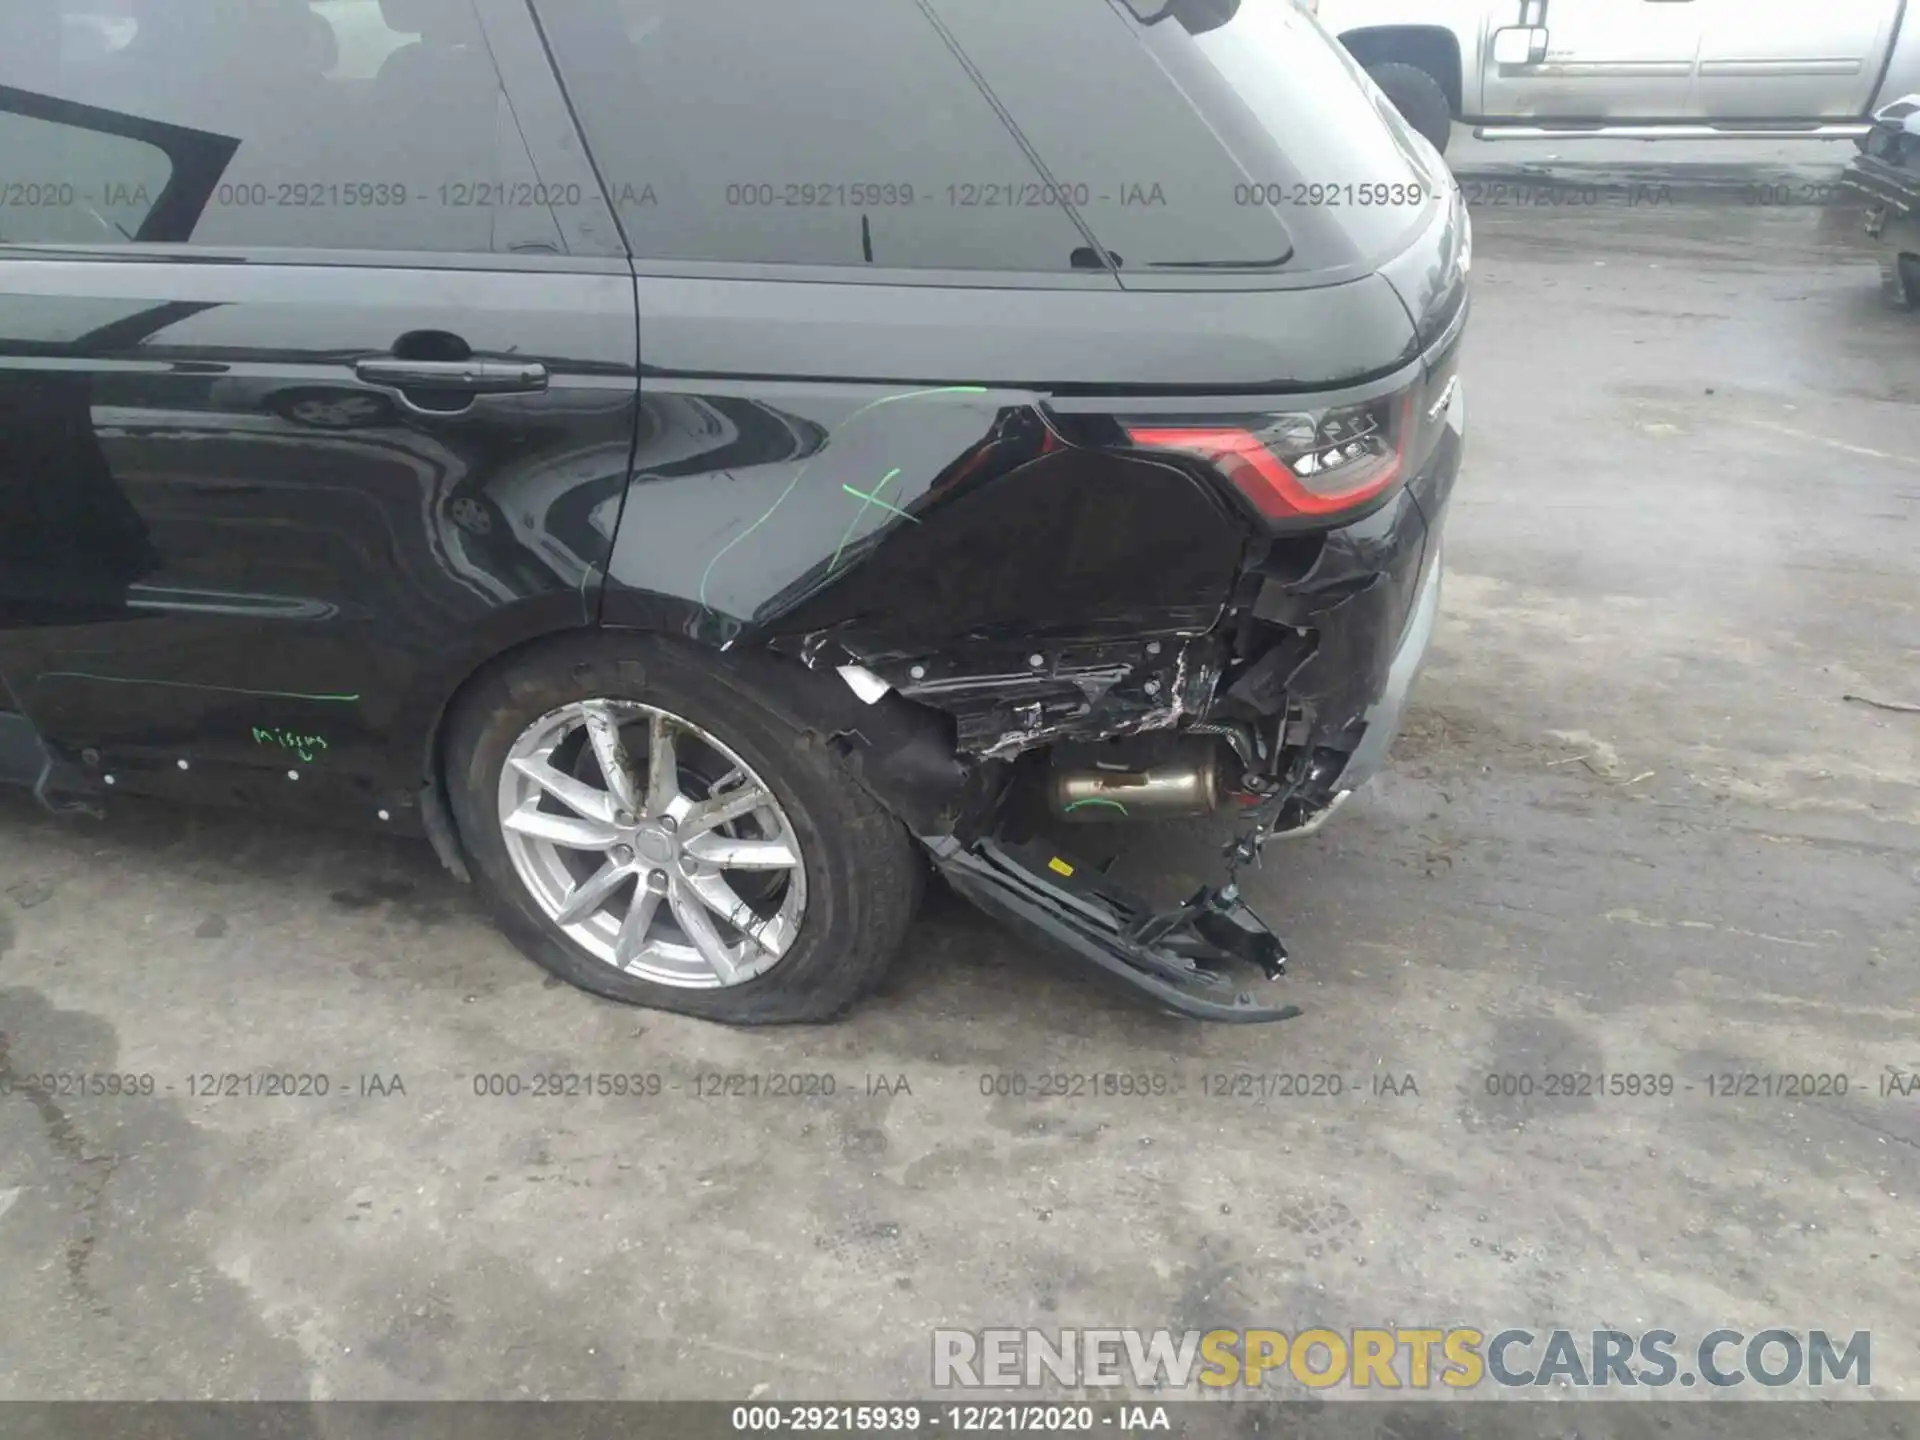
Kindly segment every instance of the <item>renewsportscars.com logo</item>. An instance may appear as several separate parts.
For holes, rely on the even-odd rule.
[[[1265,1329],[1194,1331],[1099,1329],[1045,1331],[1033,1329],[935,1330],[932,1383],[938,1389],[979,1389],[1124,1386],[1134,1390],[1254,1388],[1290,1380],[1311,1388],[1392,1389],[1570,1386],[1584,1389],[1694,1387],[1870,1385],[1871,1332],[1855,1330],[1842,1341],[1826,1330],[1716,1330],[1689,1344],[1672,1331],[1554,1330],[1395,1327],[1287,1332]]]

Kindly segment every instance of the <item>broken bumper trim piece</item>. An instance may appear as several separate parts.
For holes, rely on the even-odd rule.
[[[1351,798],[1354,792],[1350,789],[1342,789],[1334,795],[1327,805],[1300,825],[1289,829],[1273,831],[1265,837],[1266,842],[1308,838],[1320,832],[1340,811]]]
[[[1442,559],[1438,540],[1411,616],[1394,657],[1384,691],[1366,715],[1366,730],[1340,776],[1339,784],[1346,792],[1355,789],[1383,769],[1391,746],[1402,726],[1415,682],[1425,662],[1435,627],[1441,596]]]
[[[926,841],[934,861],[949,883],[972,903],[1031,938],[1067,952],[1172,1011],[1191,1018],[1234,1023],[1270,1023],[1301,1015],[1300,1007],[1266,1002],[1228,977],[1232,968],[1250,968],[1267,983],[1284,975],[1286,952],[1278,937],[1240,900],[1231,886],[1223,890],[1204,889],[1182,905],[1162,912],[1104,882],[1088,883],[1081,867],[1053,852],[1028,851],[984,838],[968,847],[950,836]]]

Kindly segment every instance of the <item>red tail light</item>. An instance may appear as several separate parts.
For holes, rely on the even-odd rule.
[[[1367,505],[1403,478],[1414,432],[1412,391],[1359,405],[1325,410],[1266,414],[1190,423],[1126,423],[1127,436],[1138,446],[1177,452],[1203,458],[1229,479],[1265,519],[1280,522],[1335,516]]]

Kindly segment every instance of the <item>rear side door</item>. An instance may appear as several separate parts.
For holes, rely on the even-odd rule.
[[[1704,111],[1710,118],[1851,120],[1860,118],[1869,106],[1903,8],[1899,0],[1701,0],[1706,16],[1698,89]]]
[[[1501,65],[1486,56],[1483,96],[1485,116],[1498,119],[1677,120],[1703,115],[1694,84],[1707,0],[1506,0],[1516,14],[1501,16],[1501,25],[1543,26],[1547,30],[1546,56],[1532,65]]]
[[[430,720],[461,676],[507,643],[590,620],[627,473],[636,407],[633,282],[603,195],[578,161],[569,122],[525,8],[505,0],[198,0],[10,0],[0,56],[0,243],[0,664],[27,715],[57,747],[95,754],[123,788],[275,790],[371,813],[408,805]]]

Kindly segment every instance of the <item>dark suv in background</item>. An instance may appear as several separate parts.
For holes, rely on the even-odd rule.
[[[927,857],[966,896],[1186,1014],[1256,1020],[1290,1013],[1263,993],[1285,952],[1227,884],[1158,910],[1062,843],[1074,824],[1235,810],[1246,817],[1234,856],[1316,823],[1382,763],[1433,622],[1443,513],[1460,459],[1464,411],[1454,363],[1467,311],[1468,219],[1443,164],[1291,0],[6,0],[0,40],[0,766],[62,808],[125,792],[272,807],[426,834],[535,960],[598,994],[735,1022],[826,1018],[870,988],[904,936]]]

